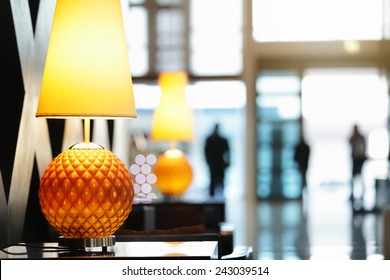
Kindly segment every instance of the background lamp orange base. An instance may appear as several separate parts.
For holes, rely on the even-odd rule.
[[[184,153],[177,149],[171,148],[158,157],[156,164],[154,167],[154,172],[157,178],[156,187],[166,196],[175,196],[183,194],[185,190],[189,187],[193,177],[193,172],[191,166]]]
[[[123,162],[113,153],[93,143],[82,143],[74,146],[57,156],[48,166],[41,179],[39,191],[39,199],[42,211],[49,223],[64,237],[60,239],[60,245],[75,247],[105,247],[114,245],[111,236],[124,222],[131,211],[134,193],[131,175]]]

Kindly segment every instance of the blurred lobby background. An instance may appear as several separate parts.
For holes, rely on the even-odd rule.
[[[235,244],[253,245],[257,259],[351,258],[356,259],[381,258],[381,219],[379,213],[354,214],[348,200],[351,168],[350,151],[348,140],[354,124],[358,124],[368,142],[368,156],[358,188],[364,184],[366,190],[364,207],[369,210],[376,206],[375,181],[388,178],[388,163],[389,143],[388,139],[390,50],[388,41],[390,34],[390,0],[356,1],[220,0],[207,1],[203,0],[130,0],[128,12],[129,56],[133,77],[138,119],[128,123],[128,133],[132,141],[130,161],[139,153],[163,151],[167,146],[149,140],[153,111],[158,103],[160,92],[156,80],[158,72],[181,69],[188,70],[190,81],[186,91],[187,102],[195,114],[195,140],[180,146],[187,152],[194,169],[194,179],[185,197],[191,199],[208,197],[208,173],[203,150],[206,136],[210,133],[215,123],[220,123],[222,135],[228,138],[231,150],[231,164],[226,175],[224,195],[226,201],[227,222],[235,224]],[[297,166],[293,159],[294,148],[302,130],[311,149],[308,177],[308,188],[303,191]]]

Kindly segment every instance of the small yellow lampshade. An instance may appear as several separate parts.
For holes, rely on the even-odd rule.
[[[160,74],[159,78],[159,82],[162,92],[160,103],[154,112],[152,129],[151,134],[151,140],[174,141],[191,141],[193,137],[193,117],[191,109],[186,102],[185,95],[185,90],[188,80],[186,72],[165,72]]]
[[[126,41],[121,9],[120,0],[57,0],[41,89],[40,97],[36,117],[75,117],[132,118],[136,115]]]

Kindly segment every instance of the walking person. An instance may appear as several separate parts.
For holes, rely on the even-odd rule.
[[[366,159],[366,141],[364,137],[361,133],[359,127],[355,124],[351,135],[349,139],[349,143],[351,148],[352,172],[351,173],[351,192],[350,199],[354,201],[354,181],[357,177],[361,177],[362,168],[364,163]],[[364,191],[363,188],[361,199],[363,199]]]
[[[302,189],[303,189],[308,186],[307,185],[307,172],[309,161],[310,152],[310,148],[309,146],[302,135],[301,134],[300,140],[296,146],[295,145],[294,155],[294,159],[297,163],[301,178]]]
[[[224,181],[226,168],[230,165],[230,153],[228,141],[225,137],[221,136],[219,132],[219,123],[214,126],[213,132],[206,138],[205,147],[205,155],[206,161],[209,169],[210,181],[209,190],[209,194],[212,198],[214,196],[217,188],[221,189],[222,192],[224,188]]]

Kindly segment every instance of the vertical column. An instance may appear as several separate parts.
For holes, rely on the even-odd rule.
[[[246,165],[243,170],[246,170],[245,179],[245,204],[246,208],[244,213],[246,224],[245,228],[246,236],[246,245],[252,246],[254,250],[254,256],[256,256],[257,240],[257,197],[256,193],[257,183],[257,131],[256,94],[256,89],[255,85],[257,69],[257,62],[253,60],[253,49],[252,26],[252,0],[244,0],[244,14],[243,18],[247,20],[244,23],[244,64],[243,79],[245,82],[247,88],[246,115],[246,141],[245,145],[246,149]]]

